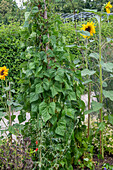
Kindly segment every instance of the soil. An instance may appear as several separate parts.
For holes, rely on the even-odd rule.
[[[95,170],[100,170],[104,169],[102,168],[104,163],[108,163],[109,165],[113,165],[113,155],[105,155],[104,159],[99,159],[97,156],[97,154],[95,154],[93,160],[95,163]]]

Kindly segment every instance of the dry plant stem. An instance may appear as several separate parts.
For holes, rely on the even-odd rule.
[[[103,81],[102,83],[102,72],[101,57],[101,17],[100,15],[99,29],[99,61],[100,75],[100,103],[103,103],[103,98],[102,91],[103,93],[102,85]],[[102,156],[102,158],[104,158],[104,154],[103,141],[103,131],[100,131],[100,153]],[[99,112],[100,112],[100,123],[104,122],[103,121],[103,114],[102,107]]]
[[[2,119],[3,122],[5,126],[6,128],[7,126],[3,118]],[[2,82],[2,89],[4,89],[3,80]],[[2,103],[3,102],[3,98],[1,98]],[[6,130],[5,132],[6,136],[7,136]]]
[[[42,149],[41,147],[42,143],[42,136],[43,138],[42,133],[42,123],[41,121],[41,125],[40,136],[40,154],[39,155],[40,159],[40,163],[39,170],[43,169],[41,167],[42,161],[42,157],[41,153]]]
[[[45,9],[44,14],[44,19],[48,20],[47,19],[47,11],[46,4],[46,0],[44,0]],[[46,52],[49,48],[49,44],[47,42],[46,48]],[[49,34],[47,34],[47,35],[49,39]]]
[[[90,104],[91,92],[91,83],[88,83],[88,110],[90,110],[90,106],[91,102]],[[85,58],[86,65],[86,69],[88,69],[88,64],[87,55],[87,51],[88,39],[86,39],[86,45]],[[88,138],[90,134],[90,114],[88,114]],[[88,79],[91,77],[87,76],[87,80]]]
[[[12,125],[11,116],[11,106],[9,106],[9,125],[11,126]],[[9,83],[9,100],[11,100],[11,94],[10,87],[11,89],[10,85],[10,81]],[[12,133],[11,135],[11,144],[12,142]]]

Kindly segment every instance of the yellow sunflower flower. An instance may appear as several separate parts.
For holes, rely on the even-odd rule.
[[[109,13],[110,13],[110,8],[112,8],[112,5],[110,4],[110,0],[105,6],[106,12]]]
[[[0,78],[1,80],[5,80],[5,78],[8,74],[8,70],[10,70],[6,68],[6,66],[2,67],[0,67]]]
[[[82,26],[81,30],[86,31],[88,31],[90,34],[90,36],[94,36],[92,35],[95,34],[95,27],[93,22],[87,22],[86,26],[84,23]],[[87,36],[80,34],[85,38],[89,38],[89,36]]]

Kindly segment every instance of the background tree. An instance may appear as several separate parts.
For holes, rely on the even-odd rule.
[[[23,9],[18,7],[16,2],[12,0],[1,0],[0,3],[0,22],[5,24],[9,24],[11,22],[20,21],[20,20],[22,21],[24,17]]]

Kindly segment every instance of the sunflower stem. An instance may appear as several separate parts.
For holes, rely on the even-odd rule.
[[[91,96],[91,83],[88,83],[88,110],[90,110],[90,106]],[[87,47],[88,43],[88,39],[86,39],[86,45],[85,58],[86,65],[86,69],[88,69],[88,63],[87,54],[88,52]],[[88,114],[88,138],[90,134],[90,114]],[[90,78],[87,74],[87,79],[89,79]]]
[[[11,106],[9,106],[9,125],[12,126],[11,115]],[[11,89],[10,85],[10,81],[9,83],[9,100],[11,100],[11,92],[10,87]],[[12,142],[12,133],[11,135],[11,144]]]
[[[6,99],[6,114],[8,111],[7,104],[8,92],[7,90]],[[7,78],[6,81],[6,87],[8,87],[7,82]]]

